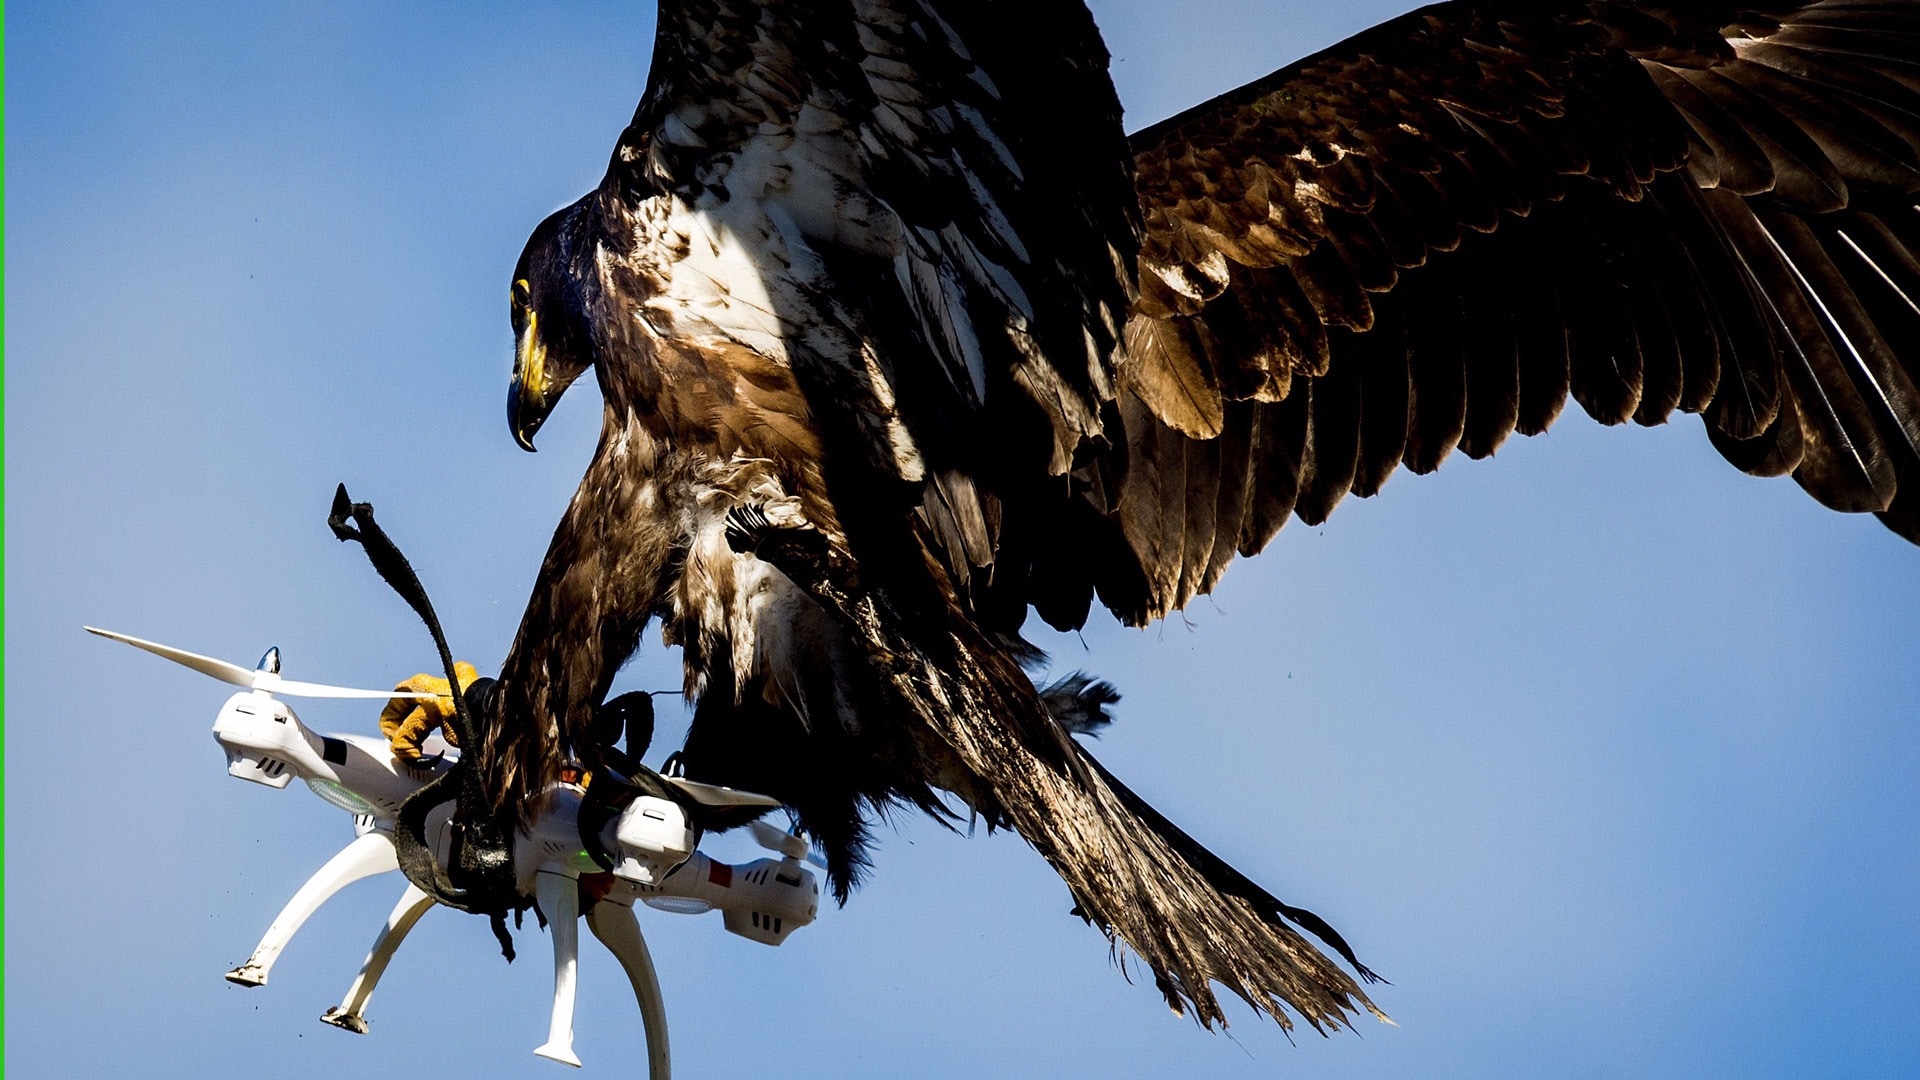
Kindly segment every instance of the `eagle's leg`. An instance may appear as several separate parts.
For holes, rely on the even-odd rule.
[[[508,960],[513,954],[500,921],[507,910],[516,910],[519,902],[512,867],[511,837],[513,813],[492,813],[474,764],[484,750],[475,738],[472,713],[467,698],[490,699],[492,680],[468,680],[465,693],[453,694],[455,715],[446,719],[454,742],[466,748],[457,764],[404,799],[396,819],[392,845],[398,866],[411,882],[438,902],[463,911],[490,914]],[[375,569],[423,621],[435,643],[449,687],[463,685],[441,626],[423,585],[408,560],[376,520],[371,504],[353,502],[343,483],[337,487],[328,518],[329,528],[339,541],[359,543]],[[452,877],[441,869],[424,837],[425,818],[433,807],[456,800]]]

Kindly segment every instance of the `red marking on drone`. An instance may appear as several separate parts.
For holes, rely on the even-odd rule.
[[[733,874],[732,866],[713,860],[709,865],[709,882],[724,888],[730,888]]]
[[[597,873],[583,874],[577,879],[582,910],[605,898],[611,891],[615,883],[615,879],[612,873]]]

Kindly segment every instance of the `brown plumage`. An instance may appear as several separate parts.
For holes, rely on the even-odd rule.
[[[1141,956],[1174,1007],[1221,1021],[1216,982],[1276,1018],[1330,1029],[1371,1006],[1357,981],[1296,930],[1306,929],[1371,978],[1327,924],[1266,894],[1144,805],[1068,735],[1108,700],[1032,686],[1018,632],[1030,607],[1056,628],[1080,626],[1096,597],[1127,623],[1149,622],[1213,588],[1234,555],[1259,552],[1291,515],[1319,523],[1348,492],[1373,495],[1401,463],[1426,473],[1457,449],[1477,458],[1553,422],[1569,397],[1602,423],[1653,423],[1696,411],[1724,456],[1747,472],[1791,475],[1826,506],[1871,513],[1920,542],[1920,63],[1920,2],[1452,2],[1414,12],[1125,140],[1097,31],[1077,0],[674,1],[663,3],[650,84],[599,188],[536,229],[515,275],[513,428],[525,445],[571,379],[593,366],[607,410],[600,445],[543,566],[475,760],[502,813],[515,813],[568,755],[594,761],[591,712],[653,618],[683,650],[695,716],[683,756],[691,775],[779,795],[825,851],[842,899],[865,865],[866,817],[896,801],[1016,829],[1062,874],[1083,914]]]

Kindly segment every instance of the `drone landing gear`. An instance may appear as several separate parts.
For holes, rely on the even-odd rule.
[[[577,982],[579,899],[579,881],[573,876],[544,871],[536,874],[536,895],[553,940],[555,978],[549,1040],[534,1051],[536,1055],[577,1067],[582,1064],[573,1049],[573,1020]],[[616,957],[629,979],[642,1015],[647,1048],[650,1080],[670,1080],[670,1054],[662,994],[651,958],[632,908],[604,900],[593,905],[585,918],[591,931]]]
[[[632,907],[608,899],[594,904],[584,917],[589,929],[620,963],[635,994],[644,1024],[650,1080],[671,1080],[670,1050],[662,992],[651,957]],[[542,871],[536,875],[536,893],[554,939],[555,986],[548,1041],[534,1051],[537,1055],[577,1067],[581,1064],[573,1049],[573,1018],[577,985],[579,901],[577,880],[564,874]],[[323,1022],[360,1035],[369,1032],[364,1009],[397,949],[435,901],[410,883],[387,919],[341,1004],[319,1017]]]
[[[671,1071],[668,1035],[662,993],[651,958],[632,908],[603,900],[591,908],[586,917],[590,930],[620,962],[633,988],[642,1014],[647,1047],[650,1080],[669,1080]]]
[[[247,962],[224,975],[227,980],[241,986],[254,987],[266,985],[271,968],[292,937],[319,906],[348,884],[366,877],[399,868],[392,840],[383,833],[370,832],[358,837],[334,856],[302,886],[274,920]]]
[[[432,898],[410,883],[390,914],[341,1004],[328,1010],[320,1019],[326,1023],[359,1034],[366,1034],[368,1030],[364,1010],[378,982],[400,944],[419,920],[434,903]]]
[[[554,954],[554,993],[548,1041],[533,1051],[536,1055],[576,1067],[582,1066],[573,1049],[573,1016],[576,996],[579,905],[577,878],[547,871],[536,873],[536,896],[541,913],[547,918]]]

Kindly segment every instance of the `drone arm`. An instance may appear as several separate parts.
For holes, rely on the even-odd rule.
[[[259,986],[266,984],[270,969],[291,938],[318,907],[346,885],[366,877],[399,868],[391,839],[382,832],[369,832],[358,837],[334,856],[302,886],[275,919],[247,962],[224,976],[230,981],[243,986]]]
[[[764,859],[738,866],[722,863],[696,851],[678,870],[645,893],[629,893],[653,905],[668,898],[687,898],[721,910],[726,930],[764,944],[778,946],[797,928],[810,924],[818,914],[819,880],[793,857],[780,860]]]
[[[582,1064],[573,1051],[573,1019],[576,989],[579,909],[578,882],[575,876],[543,870],[536,873],[536,899],[548,922],[554,949],[554,994],[548,1041],[533,1051],[536,1055],[577,1067]]]
[[[364,1035],[367,1030],[364,1009],[393,955],[413,927],[433,904],[433,899],[410,882],[381,930],[341,1005],[328,1011],[321,1019],[325,1022]]]
[[[649,951],[632,908],[609,901],[602,901],[591,908],[586,917],[589,928],[621,964],[634,990],[642,1016],[647,1044],[650,1080],[669,1080],[671,1071],[669,1041],[662,993]]]

